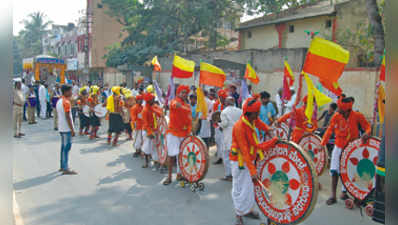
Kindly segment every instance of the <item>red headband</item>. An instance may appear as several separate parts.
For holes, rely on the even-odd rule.
[[[338,103],[338,108],[344,111],[346,111],[351,110],[353,106],[353,102],[349,102],[347,103],[340,101]]]
[[[228,94],[226,90],[222,89],[218,91],[217,94],[218,96],[224,98],[228,97]]]
[[[179,95],[179,93],[185,90],[187,93],[187,95],[190,91],[189,87],[185,85],[180,85],[177,89],[177,90],[176,94]]]
[[[252,98],[247,99],[244,104],[243,109],[243,114],[245,114],[247,112],[259,112],[261,107],[261,102],[257,99],[259,98],[254,97],[250,97]],[[253,101],[251,100],[257,100],[254,103],[249,106],[248,107],[249,102]]]

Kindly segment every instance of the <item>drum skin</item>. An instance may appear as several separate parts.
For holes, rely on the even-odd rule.
[[[313,161],[314,162],[318,177],[319,176],[321,176],[327,167],[328,161],[328,154],[326,146],[322,146],[321,143],[322,139],[318,136],[312,133],[307,133],[309,134],[304,135],[298,144],[302,147],[302,149],[308,153]]]
[[[201,181],[206,175],[208,170],[209,162],[209,157],[206,144],[200,137],[196,136],[187,136],[181,143],[180,148],[180,152],[178,156],[178,161],[181,173],[186,180],[191,183],[195,183]]]

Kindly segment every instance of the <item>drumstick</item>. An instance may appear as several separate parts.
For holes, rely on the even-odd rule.
[[[270,189],[266,188],[264,184],[257,179],[254,180],[259,184],[260,184],[260,185],[263,189],[269,199],[273,196],[272,195],[269,190]]]

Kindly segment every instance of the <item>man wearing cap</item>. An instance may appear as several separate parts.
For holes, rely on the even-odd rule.
[[[223,129],[224,139],[224,143],[225,145],[223,155],[223,160],[225,171],[225,177],[222,179],[228,181],[232,181],[231,167],[229,157],[231,147],[232,143],[232,132],[234,124],[238,121],[242,114],[242,110],[235,106],[236,104],[235,98],[231,96],[230,96],[226,98],[226,108],[222,111],[220,116],[221,120],[219,124],[222,129]]]
[[[13,97],[13,109],[14,129],[14,136],[15,138],[19,138],[25,135],[26,134],[21,133],[21,128],[23,116],[23,106],[25,102],[24,96],[21,87],[21,80],[16,80],[15,85]]]
[[[327,205],[331,205],[337,203],[336,196],[336,192],[340,170],[339,172],[340,161],[340,157],[343,149],[351,142],[359,138],[359,126],[366,131],[365,132],[361,139],[365,143],[367,142],[370,136],[371,132],[371,128],[370,124],[362,113],[353,111],[352,109],[353,103],[353,98],[349,97],[340,97],[338,101],[338,112],[334,114],[326,131],[324,135],[322,140],[321,145],[325,147],[329,140],[329,139],[334,132],[335,136],[335,145],[332,153],[330,167],[330,171],[332,178],[332,190],[331,197],[326,201]],[[341,197],[342,201],[348,198],[347,193],[344,193],[344,188]]]
[[[278,125],[279,124],[283,122],[287,122],[288,119],[294,120],[295,125],[293,129],[292,136],[291,140],[296,143],[300,143],[299,142],[303,136],[307,133],[311,133],[317,129],[317,120],[315,116],[314,115],[312,119],[310,122],[305,114],[305,112],[307,104],[307,96],[303,98],[303,106],[297,109],[293,109],[293,111],[286,114],[281,117],[277,120]]]
[[[144,108],[142,112],[143,120],[143,130],[142,134],[143,138],[143,144],[142,149],[145,155],[145,164],[141,168],[148,168],[149,160],[151,156],[156,165],[158,159],[154,144],[154,140],[156,133],[158,129],[158,123],[157,118],[161,117],[163,114],[162,110],[154,104],[155,96],[151,93],[145,93],[144,98],[146,103]],[[156,169],[157,164],[153,169]]]
[[[255,97],[250,97],[243,105],[243,114],[233,127],[232,134],[232,142],[230,155],[232,176],[233,176],[232,185],[232,196],[236,217],[236,225],[243,225],[243,216],[255,219],[259,219],[259,213],[254,210],[255,205],[254,186],[254,182],[258,182],[258,177],[256,168],[254,164],[258,155],[262,160],[264,151],[274,146],[278,140],[276,137],[269,141],[261,143],[258,142],[259,138],[255,129],[262,131],[269,132],[270,128],[258,118],[261,105],[261,102]],[[253,149],[259,149],[254,152]]]
[[[183,139],[191,134],[192,126],[192,117],[190,105],[188,103],[188,94],[190,90],[188,86],[184,85],[180,85],[177,89],[176,94],[176,98],[170,102],[170,111],[169,115],[170,119],[168,128],[166,136],[168,153],[168,175],[167,179],[162,184],[167,185],[172,182],[172,172],[173,166],[177,156],[179,153],[180,145]],[[178,181],[182,179],[179,168],[177,159],[177,179]]]
[[[140,154],[143,141],[142,131],[143,127],[142,115],[143,105],[142,107],[143,96],[141,95],[137,95],[136,98],[136,104],[130,109],[130,113],[132,126],[135,130],[134,144],[135,152],[132,157],[138,157]]]
[[[124,124],[123,122],[121,112],[122,114],[122,108],[124,103],[122,99],[121,100],[120,92],[121,88],[119,86],[115,86],[113,87],[112,88],[112,95],[107,98],[107,103],[106,107],[109,113],[109,125],[107,143],[111,145],[111,140],[113,146],[117,146],[118,139],[120,135],[124,128]],[[112,142],[112,134],[115,133],[115,136]]]
[[[217,152],[216,154],[218,158],[218,160],[213,164],[221,164],[222,162],[222,157],[224,150],[225,146],[224,145],[224,138],[222,128],[218,126],[218,125],[217,121],[213,121],[213,125],[215,128],[215,140],[217,148]],[[222,89],[217,92],[218,98],[216,102],[214,103],[213,108],[213,113],[217,112],[220,113],[225,107],[225,100],[228,96],[228,94],[226,90]]]
[[[97,134],[98,131],[101,124],[100,120],[95,114],[95,110],[94,112],[95,107],[99,104],[99,87],[96,85],[94,85],[90,87],[90,96],[88,97],[88,101],[90,109],[90,115],[89,119],[91,128],[90,136],[90,140],[92,140],[96,138],[99,138]]]

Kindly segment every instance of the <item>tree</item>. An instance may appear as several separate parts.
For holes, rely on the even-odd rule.
[[[21,52],[18,45],[16,37],[13,37],[13,74],[21,74],[22,72],[22,59]]]
[[[383,57],[385,47],[384,30],[382,19],[377,2],[377,0],[366,0],[366,4],[367,8],[369,22],[372,30],[372,34],[374,38],[375,41],[374,46],[374,61],[377,66],[381,65],[382,55]],[[384,4],[384,0],[382,2],[383,6]]]

